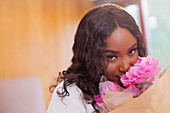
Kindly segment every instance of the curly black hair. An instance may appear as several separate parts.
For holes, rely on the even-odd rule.
[[[68,69],[59,74],[57,81],[65,80],[64,81],[63,88],[62,92],[57,91],[57,94],[62,98],[69,95],[69,93],[67,90],[67,86],[74,83],[80,88],[83,93],[83,98],[85,102],[92,105],[95,110],[94,112],[99,112],[98,108],[94,99],[93,98],[94,95],[98,95],[99,93],[99,83],[102,76],[107,65],[103,66],[104,60],[105,58],[104,53],[107,46],[106,39],[115,29],[119,27],[128,29],[137,40],[137,49],[141,57],[145,56],[145,48],[144,44],[143,37],[133,17],[124,10],[121,7],[114,4],[106,4],[94,8],[91,10],[86,14],[85,15],[80,22],[76,32],[74,41],[73,50],[72,64],[71,65]]]

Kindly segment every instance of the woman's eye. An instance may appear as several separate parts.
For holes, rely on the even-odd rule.
[[[137,48],[133,49],[127,53],[129,54],[127,55],[133,55],[135,53],[136,49]]]
[[[113,55],[109,55],[106,57],[110,60],[114,60],[118,57]]]

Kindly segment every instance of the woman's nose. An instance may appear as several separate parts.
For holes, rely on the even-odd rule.
[[[121,72],[125,74],[129,69],[130,67],[130,62],[128,58],[123,58],[120,64],[120,70],[119,68],[120,72]]]

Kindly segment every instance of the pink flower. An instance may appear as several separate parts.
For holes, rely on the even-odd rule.
[[[97,104],[98,103],[103,103],[103,99],[100,94],[99,95],[95,95],[93,96]]]
[[[107,81],[106,82],[102,82],[99,84],[100,94],[98,95],[94,95],[94,98],[97,103],[103,103],[103,99],[105,95],[107,89],[108,90],[109,90],[113,92],[120,91],[123,89],[115,82]]]
[[[132,97],[134,97],[138,96],[157,80],[157,76],[160,74],[161,70],[160,66],[158,64],[158,59],[154,58],[150,56],[146,56],[148,57],[139,57],[139,58],[135,64],[121,77],[121,81],[126,88],[121,87],[118,83],[109,81],[103,82],[102,81],[99,85],[100,93],[99,95],[94,95],[94,98],[99,107],[100,107],[105,110],[109,110],[107,104],[108,106],[108,100],[113,99],[117,99],[117,97],[118,95],[121,99],[118,98],[118,102],[127,102],[126,97],[125,95],[122,98],[122,94],[126,94],[124,93],[128,94],[127,96],[128,98],[130,94],[132,99]],[[110,91],[115,93],[112,93],[113,95],[110,95],[111,93],[107,93]],[[113,102],[112,105],[118,105]],[[103,103],[103,98],[105,99]],[[121,93],[118,93],[116,92],[120,92]],[[109,96],[111,96],[111,98],[110,98]],[[106,90],[107,92],[106,94]],[[109,97],[109,99],[107,98]],[[120,106],[120,103],[119,104]]]
[[[99,85],[101,93],[100,93],[103,98],[103,94],[104,96],[107,89],[113,92],[120,91],[121,90],[120,86],[115,82],[108,81],[104,82],[101,82]]]
[[[146,83],[153,82],[156,80],[156,76],[159,75],[161,70],[159,65],[158,64],[158,59],[154,58],[150,56],[146,56],[148,57],[139,57],[138,61],[137,61],[135,65],[130,68],[126,74],[122,75],[121,81],[124,85],[126,87],[134,86],[138,84],[138,85],[142,83]],[[146,85],[145,88],[142,90],[146,89]]]

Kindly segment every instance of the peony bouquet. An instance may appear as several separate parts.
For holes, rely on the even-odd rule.
[[[150,56],[146,56],[148,57],[139,57],[139,58],[135,64],[123,75],[122,75],[121,79],[120,79],[123,84],[123,87],[117,84],[119,83],[109,81],[101,82],[99,86],[100,92],[100,94],[99,95],[95,95],[94,98],[97,104],[100,108],[101,112],[106,111],[104,112],[108,112],[117,108],[123,105],[131,100],[136,97],[137,97],[143,92],[147,89],[158,80],[158,75],[160,74],[161,70],[160,66],[158,64],[158,59]]]

